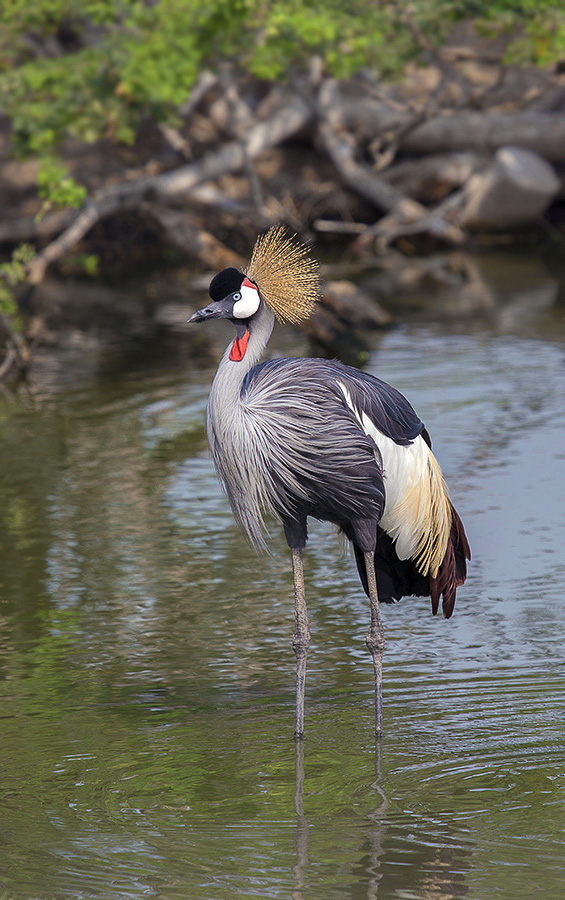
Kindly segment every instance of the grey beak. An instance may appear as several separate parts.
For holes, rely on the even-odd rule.
[[[210,307],[206,307],[202,309],[195,312],[188,318],[187,323],[194,323],[204,321],[209,318],[214,317],[214,314]]]
[[[214,301],[207,306],[193,313],[187,321],[189,323],[195,323],[205,321],[209,319],[220,318],[231,318],[233,311],[233,307],[234,303],[233,299],[230,295],[221,301]]]

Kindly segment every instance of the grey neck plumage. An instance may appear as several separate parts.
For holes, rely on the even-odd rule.
[[[245,406],[241,392],[245,377],[259,361],[272,332],[275,318],[271,310],[263,304],[249,323],[249,337],[246,351],[242,361],[232,361],[230,356],[233,340],[226,350],[220,363],[210,393],[207,414],[207,431],[209,444],[216,468],[226,490],[234,513],[257,548],[266,548],[265,537],[265,528],[261,512],[262,508],[272,508],[271,490],[265,479],[265,473],[259,464],[257,442],[261,443],[261,429],[254,428],[254,417],[245,416]]]
[[[271,335],[275,322],[274,314],[263,302],[260,308],[249,322],[249,338],[245,355],[241,361],[233,361],[229,358],[233,340],[228,345],[220,363],[211,390],[208,405],[208,421],[213,425],[218,437],[230,426],[240,401],[241,388],[246,375],[259,361]]]

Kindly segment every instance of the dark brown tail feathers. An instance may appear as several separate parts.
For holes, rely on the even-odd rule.
[[[466,561],[472,559],[469,545],[462,522],[455,508],[451,504],[452,521],[450,537],[444,558],[435,577],[429,577],[429,585],[433,614],[437,614],[440,596],[443,595],[442,609],[445,618],[451,617],[454,607],[457,588],[465,582],[467,572]]]

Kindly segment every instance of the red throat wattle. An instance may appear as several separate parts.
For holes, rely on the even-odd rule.
[[[249,337],[249,332],[247,329],[242,338],[236,337],[231,350],[229,358],[233,361],[241,361],[245,354]]]

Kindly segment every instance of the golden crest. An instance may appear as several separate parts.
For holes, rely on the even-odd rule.
[[[275,225],[257,239],[249,265],[244,274],[257,285],[264,300],[280,321],[296,324],[308,318],[315,308],[320,296],[320,280],[318,261],[310,256],[308,248],[287,232],[283,225]]]

